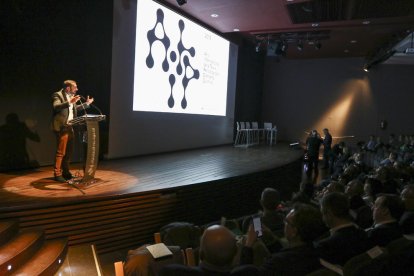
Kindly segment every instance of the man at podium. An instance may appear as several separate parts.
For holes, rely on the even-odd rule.
[[[73,177],[69,169],[69,164],[73,149],[73,144],[74,134],[73,127],[67,123],[77,117],[77,111],[88,108],[89,106],[94,100],[88,96],[83,104],[80,100],[81,96],[75,94],[78,90],[76,81],[71,80],[65,80],[63,83],[63,88],[52,95],[53,112],[52,127],[56,137],[57,145],[54,167],[54,179],[59,182],[66,182]]]

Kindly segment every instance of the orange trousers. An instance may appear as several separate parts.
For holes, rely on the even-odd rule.
[[[54,176],[61,176],[62,174],[66,174],[70,173],[69,169],[69,165],[73,150],[74,131],[72,127],[65,127],[59,132],[55,132],[57,144],[57,148],[55,157],[54,172]]]

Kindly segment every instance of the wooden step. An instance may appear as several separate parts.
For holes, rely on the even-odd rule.
[[[19,222],[10,220],[11,221],[1,221],[0,224],[0,245],[4,244],[11,240],[13,237],[13,236],[17,234],[19,229]]]
[[[0,275],[9,275],[15,270],[22,265],[40,248],[43,243],[44,239],[44,235],[43,231],[25,231],[17,233],[15,237],[11,240],[0,247]]]
[[[23,265],[16,271],[11,274],[14,276],[21,276],[44,275],[42,276],[54,275],[59,268],[62,264],[66,256],[67,250],[68,248],[66,239],[60,239],[54,240],[46,241],[40,249]]]

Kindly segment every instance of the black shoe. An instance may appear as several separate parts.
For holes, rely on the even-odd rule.
[[[63,183],[65,183],[68,181],[62,176],[55,176],[54,179],[55,181]]]
[[[67,173],[63,173],[63,175],[62,175],[64,179],[69,180],[73,178],[73,175],[69,172]]]

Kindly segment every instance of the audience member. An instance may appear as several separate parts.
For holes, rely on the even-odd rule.
[[[379,165],[382,166],[393,166],[397,161],[397,153],[393,152],[391,152],[387,158],[381,161]]]
[[[363,183],[356,178],[348,183],[345,189],[345,193],[349,200],[350,214],[354,221],[359,227],[363,229],[367,228],[371,226],[373,222],[372,217],[372,211],[371,209],[362,198],[364,192]]]
[[[263,224],[269,228],[272,232],[279,233],[283,232],[283,216],[278,209],[281,202],[279,193],[276,189],[270,188],[265,188],[261,195],[260,203],[262,207],[263,211],[261,215],[261,220]]]
[[[198,266],[192,267],[176,264],[166,266],[161,271],[160,275],[254,275],[255,271],[255,268],[249,266],[244,269],[239,267],[236,272],[232,273],[233,267],[233,260],[237,252],[237,248],[235,236],[230,230],[223,226],[214,225],[207,228],[202,235],[200,243],[200,262]]]
[[[401,216],[404,211],[404,207],[403,203],[399,197],[395,195],[384,194],[378,197],[375,202],[373,209],[373,214],[374,226],[367,230],[368,237],[370,241],[372,246],[386,246],[390,242],[398,238],[402,237],[402,232],[398,222]]]
[[[303,204],[297,204],[286,217],[284,229],[285,236],[288,241],[288,247],[275,254],[268,258],[263,265],[259,267],[260,275],[305,275],[320,268],[319,257],[316,250],[312,247],[312,242],[323,233],[326,229],[323,224],[322,218],[320,212],[315,208],[309,205]],[[242,264],[252,263],[253,257],[253,251],[251,248],[257,238],[256,234],[252,226],[250,226],[246,243],[242,250]]]
[[[401,193],[401,198],[405,206],[405,211],[402,216],[399,222],[403,230],[404,235],[405,234],[410,234],[414,233],[414,184],[409,184],[411,185],[406,185]]]
[[[376,199],[377,195],[383,192],[383,184],[377,178],[373,177],[369,177],[365,179],[364,190],[365,193],[364,198],[365,202],[366,200],[367,205],[371,207],[373,206]]]
[[[365,148],[366,150],[370,151],[374,151],[377,143],[376,142],[375,136],[374,135],[370,135],[369,137],[369,141],[366,143]]]
[[[324,222],[330,229],[330,236],[315,242],[315,246],[319,251],[323,259],[334,264],[344,265],[347,260],[369,249],[368,239],[366,233],[354,224],[349,214],[349,204],[347,196],[344,194],[333,192],[323,197],[321,201],[321,211]]]

